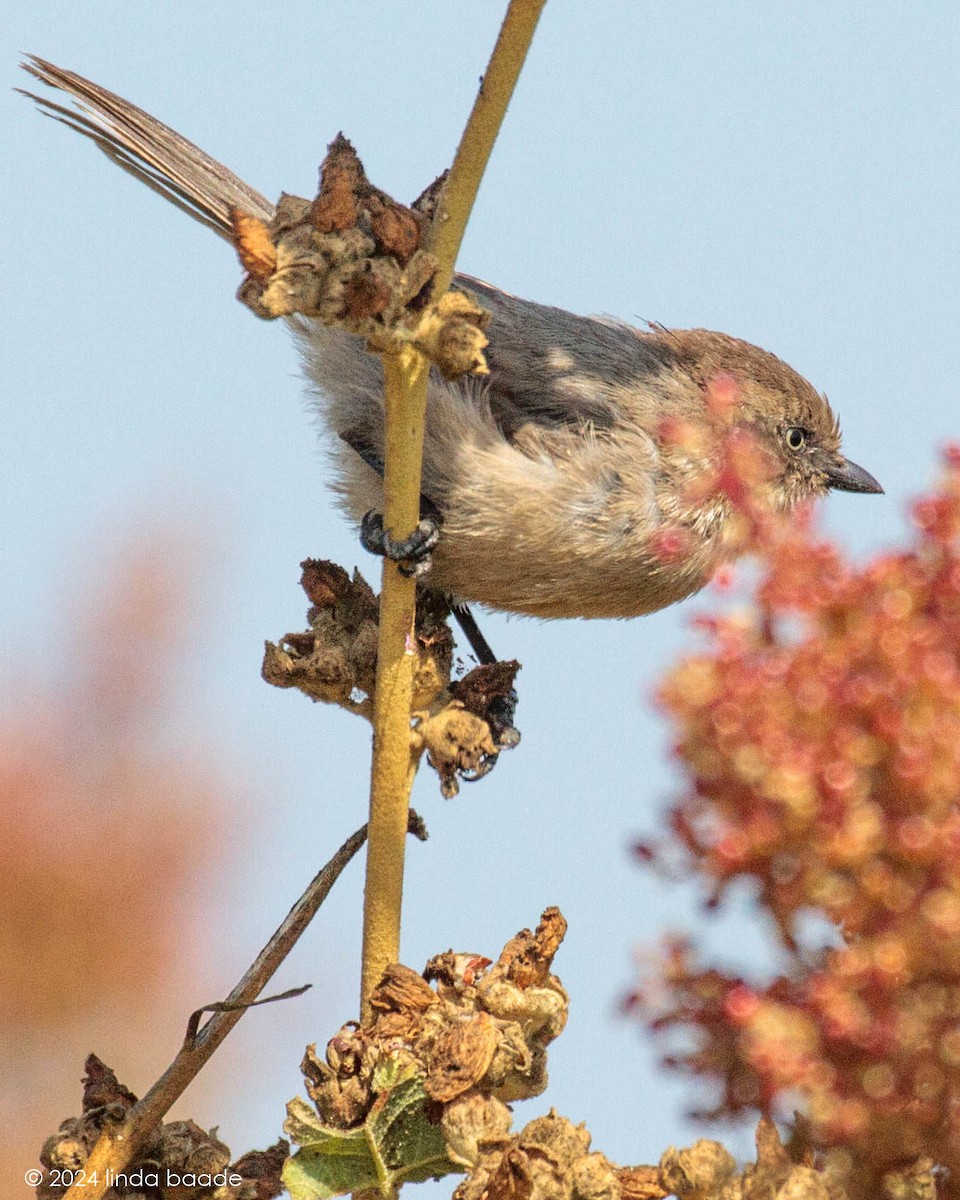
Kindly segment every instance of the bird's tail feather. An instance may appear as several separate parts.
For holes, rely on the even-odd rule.
[[[77,104],[79,112],[19,88],[21,93],[36,101],[43,112],[92,140],[108,157],[180,209],[224,238],[231,238],[230,209],[235,206],[268,222],[274,215],[274,205],[220,163],[161,122],[128,101],[80,75],[32,55],[21,66],[42,83],[67,93]]]

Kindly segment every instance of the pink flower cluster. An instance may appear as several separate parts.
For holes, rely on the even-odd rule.
[[[749,611],[704,622],[708,648],[678,665],[659,694],[678,731],[676,751],[690,784],[670,813],[674,839],[717,903],[733,881],[752,880],[762,908],[771,916],[789,967],[773,983],[753,983],[699,965],[691,945],[677,941],[669,948],[656,1027],[683,1030],[689,1050],[668,1060],[718,1085],[717,1115],[753,1110],[782,1115],[802,1107],[814,1146],[846,1146],[859,1167],[875,1175],[924,1154],[960,1176],[960,480],[960,448],[950,448],[939,487],[913,506],[913,544],[857,567],[830,543],[816,539],[804,514],[777,525],[750,520],[761,548],[762,576]],[[840,932],[831,948],[800,946],[801,921],[812,913],[828,918]]]

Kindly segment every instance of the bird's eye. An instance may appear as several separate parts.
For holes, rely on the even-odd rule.
[[[785,438],[787,445],[790,450],[795,452],[801,450],[807,442],[808,434],[806,430],[800,427],[791,427],[786,430]]]

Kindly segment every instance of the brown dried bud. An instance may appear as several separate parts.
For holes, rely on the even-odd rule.
[[[719,1192],[720,1188],[735,1176],[737,1164],[728,1151],[718,1142],[702,1139],[689,1148],[680,1150],[670,1146],[661,1158],[659,1166],[659,1181],[669,1194],[674,1194],[681,1200],[689,1196],[693,1200]]]
[[[499,1020],[500,1038],[496,1054],[481,1085],[507,1103],[539,1095],[545,1090],[547,1083],[546,1055],[542,1045],[516,1022]]]
[[[341,566],[327,560],[305,559],[300,565],[302,570],[301,585],[312,604],[320,608],[329,608],[334,606],[338,598],[346,594],[350,586],[350,576]]]
[[[368,1113],[373,1099],[368,1081],[357,1076],[342,1081],[334,1080],[312,1090],[308,1085],[308,1093],[313,1101],[322,1122],[334,1128],[350,1129],[360,1124]]]
[[[459,788],[457,777],[461,772],[474,772],[489,758],[497,753],[489,724],[484,720],[465,710],[458,701],[452,702],[435,714],[422,718],[416,728],[416,735],[421,747],[427,751],[429,764],[440,774],[442,792],[446,799],[456,795]]]
[[[462,704],[464,708],[485,720],[489,719],[489,711],[494,702],[506,698],[513,688],[520,665],[515,659],[477,666],[461,679],[451,682],[449,690],[451,696]]]
[[[191,1120],[171,1122],[162,1126],[160,1160],[164,1165],[181,1173],[186,1172],[193,1174],[216,1174],[229,1164],[231,1155],[228,1147],[217,1138],[214,1133],[206,1131]]]
[[[303,635],[296,635],[283,647],[266,642],[261,672],[262,678],[273,686],[285,688],[295,687],[314,699],[337,704],[356,710],[361,709],[360,705],[351,704],[351,696],[356,685],[347,654],[341,647],[318,646],[315,638],[311,638],[312,649],[305,655]]]
[[[341,1079],[360,1073],[368,1046],[368,1040],[356,1022],[347,1022],[329,1041],[326,1048],[326,1063]],[[307,1055],[316,1062],[315,1047],[311,1046],[307,1048]]]
[[[414,211],[394,201],[385,202],[380,196],[372,196],[368,202],[370,217],[370,227],[379,253],[392,256],[404,267],[420,246],[421,220]]]
[[[479,1083],[489,1069],[500,1042],[500,1035],[487,1014],[478,1012],[470,1019],[462,1020],[446,1029],[437,1040],[430,1053],[424,1086],[428,1096],[440,1102],[449,1102]]]
[[[489,322],[490,314],[468,292],[452,291],[444,294],[423,316],[414,336],[414,345],[439,368],[444,377],[450,379],[468,373],[489,374],[483,351],[489,343],[483,331]]]
[[[378,600],[358,572],[351,577],[340,567],[324,560],[307,559],[303,563],[302,585],[314,604],[307,616],[313,627],[310,632],[287,635],[279,646],[267,641],[261,672],[265,681],[279,687],[295,687],[316,700],[338,704],[354,712],[369,716],[375,677],[378,612]]]
[[[125,1111],[136,1103],[137,1097],[124,1085],[119,1082],[114,1072],[94,1054],[90,1054],[85,1063],[83,1102],[83,1112],[115,1105]]]
[[[487,1200],[530,1200],[534,1190],[534,1180],[527,1155],[517,1149],[510,1149],[502,1156],[499,1164],[488,1182],[485,1194]]]
[[[262,1151],[252,1151],[244,1155],[231,1166],[231,1171],[241,1176],[245,1185],[255,1185],[249,1200],[274,1200],[282,1195],[284,1188],[281,1178],[281,1171],[289,1153],[289,1143],[281,1138],[273,1145]],[[241,1193],[245,1198],[248,1193],[245,1188]]]
[[[342,283],[342,303],[339,314],[342,319],[359,322],[383,313],[392,302],[394,291],[394,280],[385,277],[372,260],[367,260],[361,267]]]
[[[555,906],[545,910],[535,933],[524,929],[507,943],[498,961],[491,970],[490,976],[502,975],[522,989],[543,984],[548,979],[553,958],[565,935],[567,927],[566,920]]]
[[[414,1043],[420,1035],[423,1027],[422,1013],[411,1011],[403,1012],[385,1012],[378,1015],[375,1027],[377,1039],[383,1042],[398,1039],[409,1044]]]
[[[448,992],[452,993],[448,998],[458,998],[463,991],[474,986],[482,974],[491,964],[491,960],[481,955],[473,954],[459,954],[451,951],[433,957],[427,963],[423,973],[425,979],[438,982],[438,993],[443,996]]]
[[[585,1126],[581,1124],[575,1126],[567,1119],[560,1116],[552,1109],[546,1117],[533,1118],[519,1134],[520,1144],[526,1148],[535,1146],[539,1149],[548,1152],[556,1162],[572,1164],[578,1158],[589,1151],[591,1137]]]
[[[338,134],[328,148],[328,152],[321,167],[319,192],[310,207],[310,218],[313,225],[322,233],[332,233],[352,228],[356,224],[359,214],[358,195],[370,188],[364,170],[355,149],[342,133]]]
[[[589,1151],[590,1136],[582,1126],[575,1126],[552,1111],[549,1116],[533,1120],[505,1146],[501,1155],[482,1154],[473,1171],[454,1193],[456,1200],[621,1200],[621,1191],[615,1167],[601,1154]]]
[[[370,997],[370,1005],[374,1010],[387,1011],[409,1011],[420,1012],[439,1003],[437,994],[417,972],[399,963],[388,965],[380,982],[373,991]]]
[[[40,1155],[40,1161],[46,1167],[61,1171],[67,1170],[76,1171],[83,1167],[87,1159],[89,1151],[84,1141],[74,1129],[81,1123],[74,1118],[63,1123],[59,1132],[46,1140]]]
[[[441,1122],[448,1153],[453,1161],[469,1168],[476,1167],[485,1152],[502,1150],[510,1144],[509,1131],[512,1119],[510,1111],[504,1103],[495,1098],[473,1092],[464,1095],[444,1106]]]
[[[594,1152],[584,1155],[575,1161],[569,1174],[572,1186],[573,1196],[580,1200],[621,1200],[621,1191],[617,1170],[601,1152]]]
[[[615,1173],[621,1189],[622,1200],[662,1200],[670,1194],[659,1184],[659,1172],[655,1166],[638,1166],[636,1167],[616,1168]]]

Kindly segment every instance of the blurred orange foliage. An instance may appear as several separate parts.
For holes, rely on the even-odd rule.
[[[12,1179],[34,1164],[42,1142],[79,1104],[78,1082],[86,1055],[92,1048],[122,1059],[117,1068],[133,1076],[145,1053],[143,1030],[162,1018],[185,1023],[189,1005],[182,988],[199,954],[187,922],[199,872],[210,873],[229,787],[216,780],[189,729],[189,703],[176,691],[186,638],[197,601],[196,550],[154,529],[119,548],[109,572],[101,561],[61,586],[63,626],[44,633],[44,644],[36,654],[27,649],[15,665],[0,723],[0,1022],[6,1068],[0,1090],[4,1129],[0,1167]],[[173,1040],[158,1052],[168,1058],[177,1047]]]

